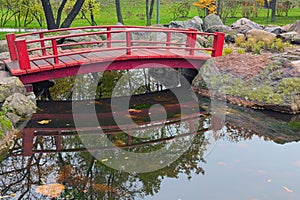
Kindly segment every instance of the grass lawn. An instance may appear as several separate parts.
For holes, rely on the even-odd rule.
[[[146,25],[145,5],[145,1],[135,0],[131,0],[129,1],[121,1],[121,7],[124,21],[125,25]],[[182,21],[185,20],[190,19],[195,16],[204,16],[204,12],[198,10],[195,6],[191,6],[190,11],[187,17],[177,18],[179,19],[174,19],[174,6],[176,6],[178,0],[161,0],[160,13],[160,24],[167,24],[173,20],[178,20]],[[102,0],[101,3],[101,8],[99,12],[95,14],[97,25],[112,25],[116,24],[117,20],[115,8],[115,0]],[[267,9],[258,9],[258,17],[250,18],[252,20],[260,24],[265,25],[269,24],[282,25],[294,23],[296,20],[300,20],[300,7],[290,10],[289,17],[277,17],[275,22],[271,23],[269,19],[267,19]],[[88,22],[84,19],[80,19],[78,16],[74,21],[72,25],[73,27],[84,26],[89,26]],[[230,25],[243,16],[240,11],[235,18],[227,18],[226,25]],[[26,27],[28,28],[40,28],[36,22],[33,22]],[[156,3],[153,14],[152,24],[156,24]],[[14,20],[12,20],[5,26],[7,27],[14,28],[15,26]],[[5,34],[0,32],[0,39],[3,39]],[[46,28],[46,24],[44,23],[42,28]]]

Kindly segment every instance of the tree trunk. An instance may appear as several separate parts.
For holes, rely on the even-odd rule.
[[[116,10],[118,21],[119,22],[123,24],[124,26],[124,23],[121,10],[120,1],[121,0],[115,0]]]
[[[66,28],[70,27],[71,24],[80,11],[82,7],[85,0],[77,0],[71,11],[68,15],[67,17],[61,25],[60,28]]]
[[[271,11],[272,9],[271,18],[271,22],[275,22],[276,14],[276,0],[272,0],[271,3]]]
[[[52,7],[50,3],[50,0],[41,0],[42,2],[43,9],[45,14],[47,25],[47,27],[50,31],[50,29],[54,29],[58,28],[58,26],[55,22],[55,19],[54,19]]]
[[[151,0],[150,4],[150,8],[149,6],[149,2],[150,1],[146,0],[146,14],[147,20],[146,25],[149,26],[151,25],[151,21],[153,13],[153,11],[155,0]]]

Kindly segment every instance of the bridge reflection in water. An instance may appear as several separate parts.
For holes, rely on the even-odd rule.
[[[22,155],[29,156],[35,153],[51,153],[58,152],[93,151],[102,150],[92,148],[86,149],[78,137],[78,131],[82,135],[92,137],[99,134],[105,134],[110,141],[120,148],[130,149],[146,145],[151,145],[159,143],[164,143],[173,139],[190,136],[199,133],[203,133],[208,130],[203,128],[204,110],[199,111],[199,103],[190,96],[187,96],[184,102],[179,103],[176,97],[170,90],[157,92],[144,95],[138,95],[131,97],[129,110],[122,110],[113,114],[111,102],[114,100],[109,98],[96,100],[76,101],[66,101],[38,102],[39,111],[33,115],[27,125],[22,129],[23,147]],[[79,126],[74,123],[74,118],[72,110],[74,107],[81,112],[76,114],[76,120],[82,120],[83,124]],[[187,130],[176,130],[177,123],[184,123]],[[92,122],[95,114],[99,122],[99,126],[95,126]],[[126,134],[132,132],[136,135],[148,135],[145,137],[134,137],[130,134]],[[133,119],[134,124],[127,124],[129,118]],[[145,132],[155,130],[158,132],[151,134]],[[122,102],[122,97],[115,97]],[[158,103],[162,107],[155,107]],[[116,116],[118,119],[118,124],[115,120]],[[119,124],[121,120],[125,124]],[[181,87],[176,90],[182,90]]]
[[[165,168],[150,173],[127,173],[109,168],[102,162],[97,161],[90,153],[84,151],[78,137],[73,130],[72,117],[68,117],[71,106],[68,102],[52,102],[57,106],[49,109],[44,102],[39,102],[40,107],[45,108],[35,115],[27,125],[27,129],[33,129],[43,131],[43,128],[53,131],[53,136],[40,137],[41,132],[35,132],[35,139],[31,142],[33,148],[29,156],[22,157],[22,139],[16,139],[15,146],[11,149],[11,153],[0,164],[0,177],[2,181],[0,185],[1,195],[6,196],[10,199],[47,199],[44,195],[40,194],[38,188],[42,185],[46,186],[53,182],[64,186],[64,190],[56,196],[52,193],[45,196],[66,199],[143,199],[158,193],[167,193],[171,196],[170,191],[161,191],[163,179],[168,179],[172,187],[178,185],[186,189],[186,193],[196,194],[200,193],[205,197],[209,196],[212,190],[227,189],[218,195],[227,197],[233,194],[234,189],[229,185],[224,184],[229,178],[244,184],[235,195],[236,199],[242,199],[247,196],[244,192],[249,190],[247,186],[256,184],[262,187],[269,184],[269,188],[264,188],[264,195],[271,197],[278,194],[273,191],[280,192],[277,184],[266,183],[242,167],[259,169],[261,166],[270,171],[267,177],[273,180],[284,177],[293,190],[299,182],[286,175],[285,167],[289,167],[289,173],[299,175],[299,170],[290,168],[291,161],[299,158],[297,152],[288,156],[280,157],[290,162],[278,162],[278,149],[284,152],[294,141],[300,141],[299,116],[293,116],[256,111],[243,108],[229,107],[227,111],[226,129],[220,140],[223,145],[214,152],[219,154],[208,158],[203,156],[206,151],[206,145],[210,136],[201,133],[206,130],[201,126],[209,122],[210,116],[194,115],[190,106],[191,115],[184,117],[188,123],[196,119],[199,123],[199,129],[194,129],[194,133],[201,132],[194,135],[192,145],[179,159]],[[172,136],[168,135],[168,131],[172,131],[173,136],[176,135],[176,128],[179,122],[176,110],[176,103],[166,99],[164,93],[156,93],[157,98],[150,97],[161,102],[170,111],[169,122],[163,130],[157,123],[157,134],[167,140],[171,140]],[[131,142],[132,148],[138,151],[150,151],[161,147],[162,141],[152,143],[147,137],[144,141],[137,141],[134,137]],[[229,154],[231,145],[239,150],[238,158],[245,163],[231,164],[235,167],[229,169],[219,166],[214,166],[220,160],[213,159],[220,156],[222,162],[236,160],[235,153]],[[110,134],[107,129],[107,136],[117,145],[128,149],[130,145],[127,139],[128,135],[116,134]],[[260,160],[253,155],[249,156],[256,147],[254,141],[264,144],[264,152],[260,152]],[[207,187],[211,190],[196,191],[192,189],[195,180],[202,180],[196,183],[197,188]],[[57,127],[64,128],[65,137],[54,131]],[[96,109],[102,109],[103,113],[109,113],[107,108],[98,103]],[[104,121],[99,121],[108,128],[112,124],[110,120]],[[249,145],[247,149],[239,149],[239,144],[245,144]],[[189,179],[193,177],[188,185],[183,184],[185,177]],[[48,119],[52,119],[49,123],[42,124],[36,123]],[[148,120],[136,121],[143,127]],[[280,171],[274,171],[274,165],[282,167]],[[205,174],[203,167],[208,173],[203,177],[196,176],[196,174]],[[216,184],[209,185],[210,181],[215,181],[217,176],[219,178]],[[61,109],[66,111],[59,116],[56,111]],[[263,143],[255,135],[270,142]],[[286,147],[272,143],[274,142],[282,144],[289,143]],[[144,116],[139,112],[132,112],[133,116],[137,115]],[[289,193],[284,193],[283,199],[288,199]],[[132,111],[140,109],[136,106],[132,105]],[[90,134],[95,134],[96,130],[87,130]],[[271,147],[276,147],[277,151],[273,152]],[[63,152],[65,147],[70,152]],[[244,156],[243,152],[247,152],[248,157]],[[59,141],[62,149],[57,147]],[[251,196],[257,190],[253,189]],[[69,132],[75,136],[68,136]],[[42,115],[43,111],[48,115]],[[296,148],[297,143],[292,146]],[[262,150],[258,148],[255,152]],[[298,194],[296,190],[293,194]],[[143,100],[147,102],[148,98]]]

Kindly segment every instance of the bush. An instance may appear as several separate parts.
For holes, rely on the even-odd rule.
[[[233,49],[231,48],[227,48],[229,47],[223,49],[223,55],[228,55],[233,53]]]

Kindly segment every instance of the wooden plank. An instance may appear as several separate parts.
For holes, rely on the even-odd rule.
[[[41,71],[39,67],[33,62],[31,60],[30,65],[30,69],[26,69],[26,70],[28,74],[31,73],[35,73]]]
[[[37,60],[33,61],[35,65],[37,65],[40,69],[42,71],[50,70],[53,69],[53,66],[45,60]]]
[[[26,70],[24,70],[20,69],[19,64],[19,63],[20,62],[16,61],[5,60],[4,62],[6,66],[6,67],[10,72],[11,74],[15,76],[22,75],[23,75],[27,73]]]
[[[73,59],[75,63],[76,61],[79,65],[89,63],[89,59],[86,59],[86,58],[82,56],[77,54],[78,55],[70,55],[69,57]]]
[[[60,58],[59,56],[59,61],[65,63],[66,67],[70,67],[79,65],[80,63],[77,61],[73,59],[69,56],[61,56]]]

